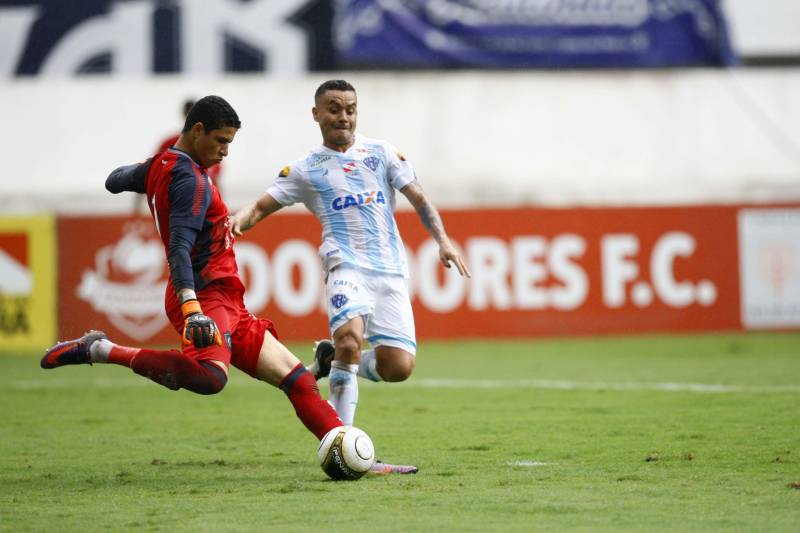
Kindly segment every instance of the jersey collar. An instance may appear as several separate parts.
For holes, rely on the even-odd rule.
[[[360,133],[354,133],[354,141],[352,145],[344,152],[340,152],[332,149],[328,147],[323,144],[320,145],[319,149],[325,152],[332,154],[341,155],[339,156],[345,155],[351,152],[356,147],[361,144],[362,137]]]
[[[198,162],[197,162],[186,152],[173,146],[168,149],[168,151],[169,151],[186,158],[190,160],[194,165],[201,169],[205,170],[204,168],[200,166]]]

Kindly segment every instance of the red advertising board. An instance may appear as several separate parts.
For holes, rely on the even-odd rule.
[[[531,209],[446,212],[448,231],[463,249],[474,277],[459,290],[454,288],[452,303],[437,310],[425,300],[434,297],[429,290],[416,292],[416,314],[419,336],[509,336],[678,331],[726,330],[739,328],[739,296],[735,207],[684,207],[680,208]],[[409,218],[400,223],[412,248],[424,238],[424,232]],[[431,276],[429,262],[417,259],[416,286]],[[445,284],[432,282],[438,290]],[[449,283],[458,283],[451,273]]]
[[[57,223],[59,259],[58,286],[59,338],[70,338],[78,336],[88,329],[100,329],[107,332],[114,341],[126,344],[176,344],[176,337],[169,324],[164,311],[163,298],[168,273],[162,244],[150,219],[122,217],[61,217]]]
[[[420,338],[563,335],[668,331],[705,331],[741,329],[737,244],[737,206],[694,207],[452,210],[441,212],[449,234],[463,252],[473,277],[465,280],[438,263],[438,249],[412,211],[397,213],[398,222],[408,250],[417,333]],[[75,336],[88,327],[103,328],[118,342],[146,344],[176,344],[176,339],[163,314],[163,292],[167,274],[162,247],[149,220],[122,218],[66,218],[59,220],[59,300],[61,337]],[[328,336],[321,271],[316,251],[321,236],[318,222],[308,214],[277,214],[265,220],[236,243],[237,258],[247,290],[246,303],[253,313],[273,319],[283,339],[310,339]]]

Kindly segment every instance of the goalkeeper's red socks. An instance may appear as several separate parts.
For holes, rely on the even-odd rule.
[[[129,366],[135,372],[173,390],[183,388],[195,393],[207,395],[219,393],[227,383],[227,375],[220,367],[209,361],[197,361],[176,350],[162,351],[142,349],[130,360]]]
[[[331,430],[344,424],[332,406],[320,396],[319,389],[313,375],[299,362],[288,375],[284,377],[279,386],[285,393],[292,404],[299,419],[319,440]]]
[[[222,369],[210,361],[198,362],[176,350],[155,350],[132,348],[116,345],[105,339],[93,343],[90,348],[91,361],[116,364],[128,367],[137,373],[173,390],[183,388],[201,394],[213,394],[222,390],[227,382],[227,376]],[[331,404],[323,399],[320,395],[316,380],[300,362],[283,379],[279,385],[292,404],[299,419],[319,440],[331,430],[344,424]]]
[[[177,350],[154,350],[134,348],[117,345],[103,339],[92,344],[90,351],[93,362],[105,362],[129,367],[136,373],[173,390],[183,388],[199,394],[214,394],[222,390],[227,382],[227,375],[220,367],[209,361],[198,362]]]

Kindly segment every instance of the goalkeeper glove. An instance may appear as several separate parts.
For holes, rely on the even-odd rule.
[[[183,345],[193,344],[195,348],[204,348],[216,344],[222,346],[222,339],[216,324],[212,318],[203,314],[199,302],[195,299],[185,301],[180,307],[184,316],[184,328],[182,338]]]

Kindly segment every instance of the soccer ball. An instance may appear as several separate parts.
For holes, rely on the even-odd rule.
[[[360,478],[371,468],[375,461],[374,446],[369,436],[362,430],[352,426],[342,426],[333,429],[326,434],[321,441],[318,450],[318,457],[323,471],[334,480],[355,480]]]

